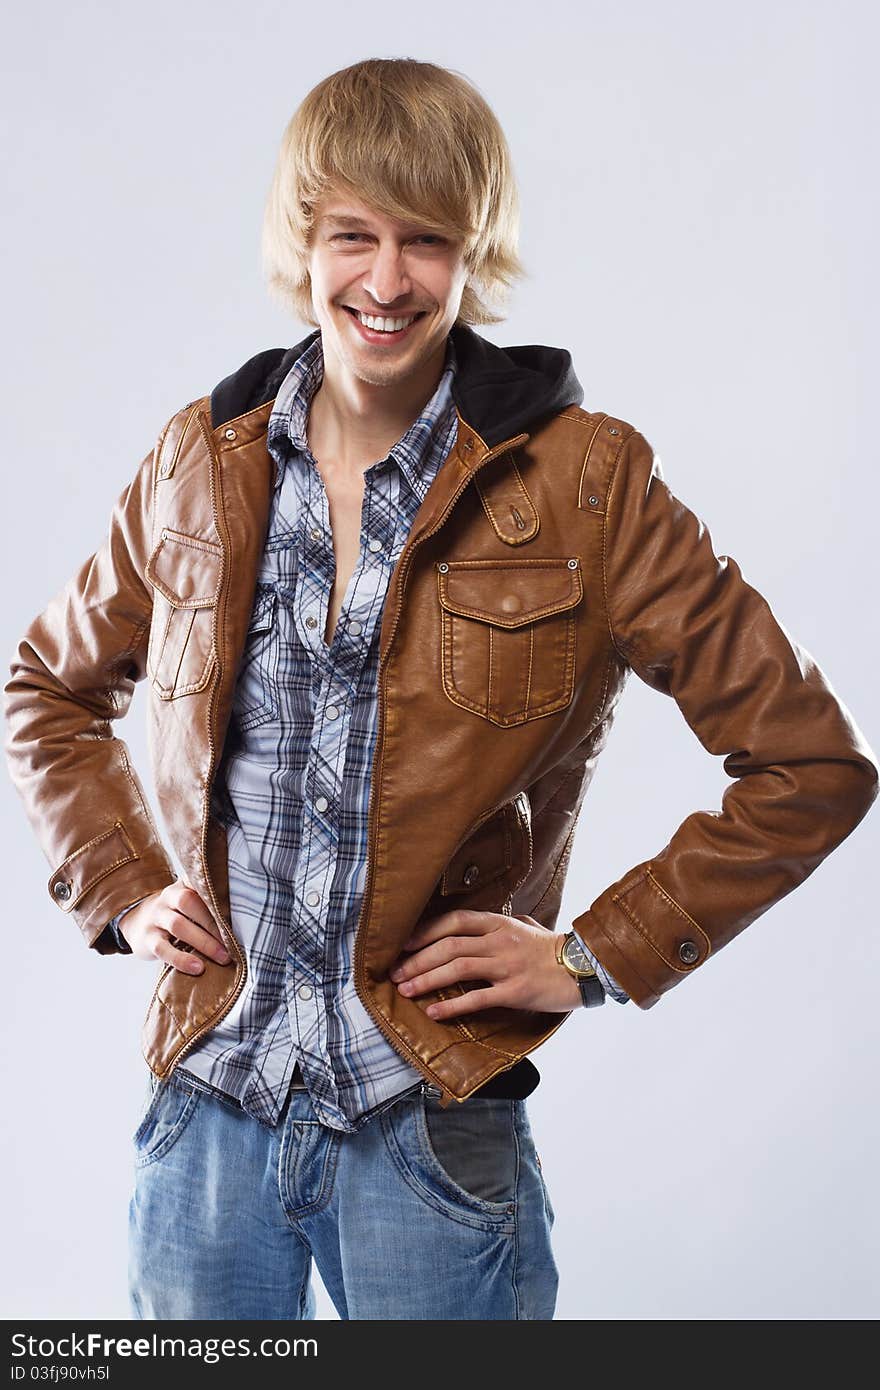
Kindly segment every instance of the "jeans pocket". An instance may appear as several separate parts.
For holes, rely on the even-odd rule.
[[[518,1153],[513,1116],[513,1101],[505,1098],[474,1097],[462,1103],[453,1102],[444,1109],[433,1095],[422,1093],[420,1110],[417,1120],[425,1160],[448,1191],[458,1199],[476,1205],[481,1210],[509,1211],[515,1202],[518,1164]]]
[[[149,1083],[151,1091],[146,1109],[132,1138],[135,1154],[135,1167],[143,1167],[165,1156],[182,1135],[200,1100],[201,1093],[172,1077],[164,1079],[155,1078],[152,1073]]]

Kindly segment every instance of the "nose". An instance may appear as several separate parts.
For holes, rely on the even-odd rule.
[[[396,301],[407,302],[410,295],[411,280],[406,270],[405,261],[401,252],[393,246],[379,247],[375,255],[369,272],[364,282],[364,289],[376,305],[385,308],[393,307]]]

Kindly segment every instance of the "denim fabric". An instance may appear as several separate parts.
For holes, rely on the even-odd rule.
[[[532,1137],[526,1099],[475,1098],[443,1108],[423,1085],[383,1103],[354,1134],[322,1125],[306,1087],[291,1088],[275,1129],[260,1124],[234,1101],[223,1100],[192,1078],[175,1073],[160,1082],[150,1073],[146,1107],[134,1136],[135,1180],[129,1208],[129,1298],[135,1319],[314,1319],[313,1259],[341,1319],[508,1320],[553,1318],[559,1277],[550,1241],[554,1212]]]

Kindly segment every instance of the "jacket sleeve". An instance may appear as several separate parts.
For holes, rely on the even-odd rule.
[[[725,788],[720,811],[695,811],[683,821],[667,845],[606,889],[572,925],[637,1005],[647,1009],[802,882],[863,818],[878,792],[878,761],[847,709],[810,653],[796,642],[730,556],[715,556],[707,526],[670,491],[650,444],[635,430],[624,443],[610,485],[606,508],[604,552],[607,609],[612,638],[623,660],[651,687],[674,698],[691,729],[710,753],[724,756],[723,769],[734,781]]]
[[[27,628],[14,653],[4,691],[6,731],[5,748],[11,778],[23,800],[31,826],[52,869],[47,891],[55,907],[75,920],[89,945],[104,955],[121,951],[107,923],[125,904],[174,882],[177,876],[164,849],[125,743],[113,733],[112,724],[128,712],[136,682],[144,679],[152,603],[143,574],[151,543],[154,449],[141,462],[133,479],[115,502],[106,540]]]

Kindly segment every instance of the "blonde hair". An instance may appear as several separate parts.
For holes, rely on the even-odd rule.
[[[325,191],[349,191],[376,211],[463,239],[463,257],[468,273],[456,322],[473,325],[503,322],[504,315],[487,308],[484,298],[504,306],[513,282],[529,275],[518,256],[519,200],[507,142],[498,120],[475,86],[460,73],[410,58],[367,59],[327,76],[310,91],[285,127],[263,218],[262,263],[269,292],[299,319],[316,327],[307,260],[316,204]]]

